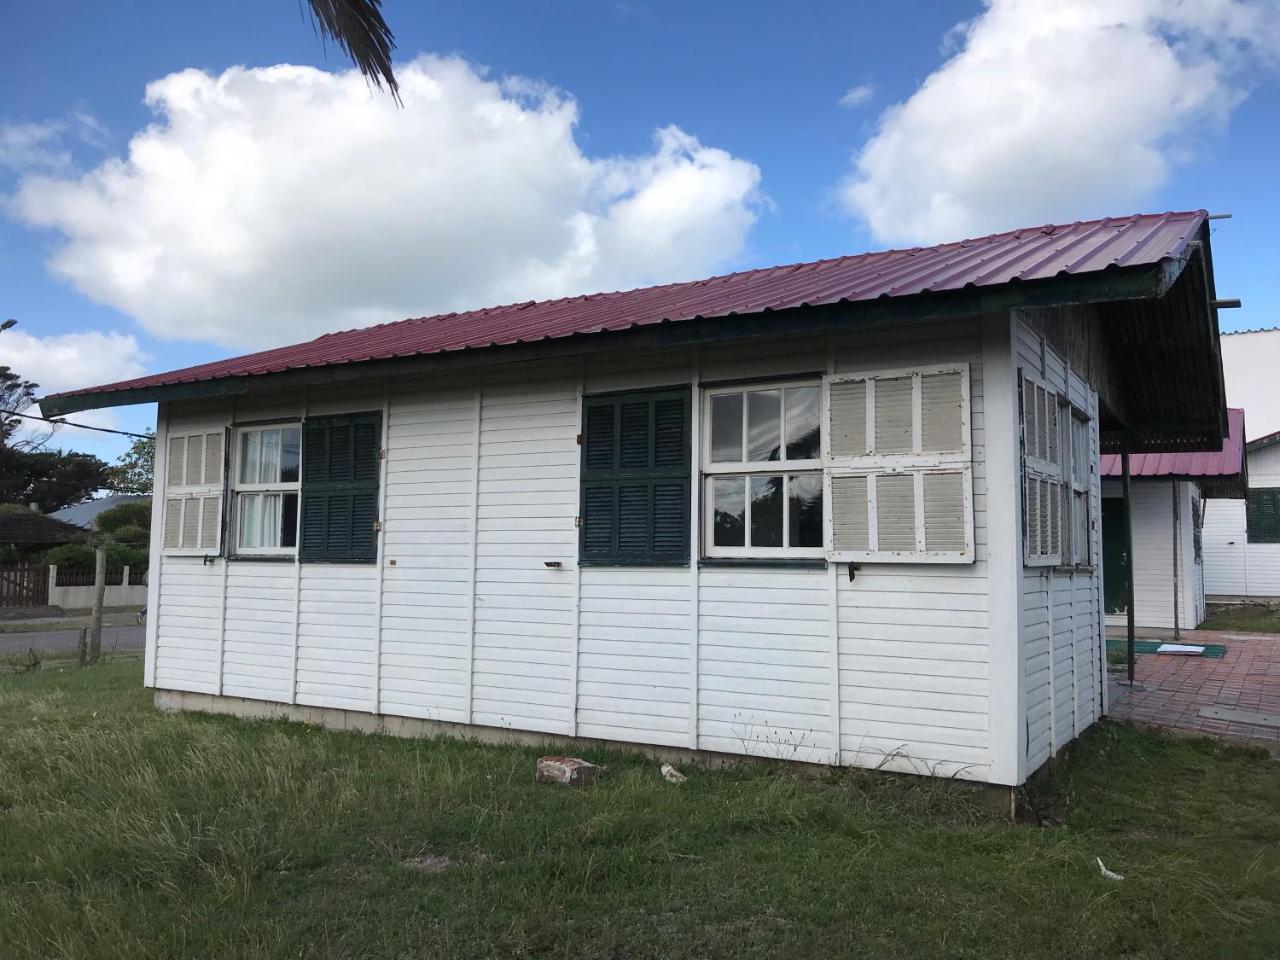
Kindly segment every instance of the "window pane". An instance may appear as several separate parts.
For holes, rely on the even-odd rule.
[[[259,474],[260,452],[260,434],[254,430],[241,434],[240,483],[256,483]]]
[[[276,547],[280,545],[281,518],[281,495],[276,493],[262,495],[261,518],[261,541],[255,546],[268,547]]]
[[[788,547],[823,547],[823,494],[822,475],[815,473],[788,476],[789,520]]]
[[[260,467],[258,477],[258,483],[276,483],[279,479],[280,431],[274,429],[261,431],[261,438]]]
[[[786,459],[792,460],[815,459],[820,456],[820,388],[816,386],[787,388],[786,393]]]
[[[713,500],[713,544],[717,546],[738,547],[745,546],[745,489],[746,477],[722,477],[712,480]]]
[[[289,428],[282,431],[282,441],[280,465],[280,481],[286,483],[296,483],[299,479],[300,447],[300,430],[296,428]]]
[[[298,494],[294,493],[284,494],[281,522],[281,528],[280,545],[286,547],[295,547],[297,543]]]
[[[748,453],[747,460],[753,462],[779,460],[781,452],[780,448],[781,390],[767,390],[748,392]]]
[[[742,441],[742,394],[728,394],[711,396],[711,457],[713,462],[741,462],[743,446]]]
[[[751,531],[750,542],[752,547],[783,547],[783,511],[782,494],[783,476],[752,476],[750,480],[751,498]]]
[[[257,546],[260,538],[259,496],[255,494],[242,494],[239,498],[239,535],[238,542],[240,547],[250,547]]]

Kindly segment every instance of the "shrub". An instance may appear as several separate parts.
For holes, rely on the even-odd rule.
[[[126,528],[135,527],[144,531],[142,542],[146,541],[151,519],[151,501],[147,499],[122,503],[104,511],[97,516],[96,525],[99,530],[121,541],[127,541],[126,537],[121,535]]]

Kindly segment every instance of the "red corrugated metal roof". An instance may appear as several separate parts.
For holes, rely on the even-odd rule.
[[[887,251],[742,272],[703,280],[539,302],[530,302],[403,321],[325,335],[310,341],[169,372],[51,395],[61,397],[148,388],[539,341],[696,319],[751,314],[801,307],[985,287],[1100,271],[1110,267],[1149,265],[1181,255],[1207,215],[1201,210],[1132,216],[1035,227],[929,247]]]
[[[1244,468],[1244,409],[1228,408],[1228,435],[1223,442],[1222,450],[1217,452],[1194,452],[1130,454],[1130,477],[1229,477],[1241,474]],[[1118,477],[1122,475],[1121,458],[1119,454],[1106,454],[1101,457],[1101,476]]]

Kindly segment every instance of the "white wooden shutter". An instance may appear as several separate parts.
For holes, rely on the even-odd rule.
[[[1020,376],[1023,453],[1023,523],[1024,563],[1030,566],[1055,566],[1061,564],[1063,555],[1064,479],[1060,419],[1060,400],[1058,394],[1032,376],[1024,373]]]
[[[207,433],[204,438],[203,463],[203,483],[207,485],[218,485],[222,483],[223,477],[223,457],[224,437],[222,432]]]
[[[166,549],[175,549],[181,546],[181,532],[183,500],[179,498],[167,498],[165,502],[163,545]]]
[[[166,482],[169,487],[182,486],[184,482],[184,468],[186,456],[186,448],[187,438],[183,436],[169,437],[167,449],[167,467]]]
[[[206,429],[197,432],[171,435],[167,440],[166,449],[167,461],[165,471],[163,548],[168,551],[185,551],[204,554],[220,552],[225,459],[227,446],[225,429]]]
[[[974,556],[972,473],[969,421],[968,364],[925,369],[834,375],[825,378],[825,422],[828,523],[828,560],[851,562],[973,562]]]

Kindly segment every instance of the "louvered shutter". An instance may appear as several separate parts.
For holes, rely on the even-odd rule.
[[[968,365],[893,372],[833,375],[826,378],[826,419],[829,522],[828,560],[851,562],[969,563],[975,559],[970,436]]]
[[[183,500],[179,498],[166,498],[165,505],[163,539],[163,546],[167,549],[175,549],[181,546],[181,535]]]
[[[690,424],[690,395],[688,390],[665,390],[584,398],[581,462],[580,561],[589,564],[686,564],[689,558]]]
[[[1031,566],[1055,566],[1063,562],[1064,542],[1063,529],[1069,512],[1065,509],[1066,483],[1069,479],[1069,466],[1064,468],[1060,403],[1059,395],[1031,376],[1024,374],[1020,376],[1023,449],[1023,539],[1025,564]]]
[[[1280,488],[1253,488],[1248,491],[1246,507],[1247,542],[1252,543],[1280,543]]]
[[[328,562],[372,562],[377,560],[377,533],[382,420],[379,412],[308,419],[304,424],[302,441],[301,518],[299,556],[302,561]]]

